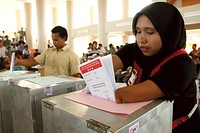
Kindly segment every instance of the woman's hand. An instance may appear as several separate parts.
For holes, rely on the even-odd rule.
[[[141,83],[135,84],[133,85],[120,88],[115,91],[115,97],[116,103],[128,103],[144,101],[153,100],[164,96],[165,95],[162,91],[154,82],[150,80],[147,80]]]
[[[120,89],[117,89],[115,92],[115,102],[118,103],[122,103],[122,100],[120,94],[121,93]]]

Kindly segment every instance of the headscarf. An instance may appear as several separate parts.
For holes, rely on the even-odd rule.
[[[162,43],[162,47],[160,51],[156,54],[151,56],[145,56],[139,48],[140,47],[136,46],[135,51],[135,59],[137,63],[138,63],[140,67],[148,69],[148,73],[165,58],[171,54],[175,51],[185,47],[186,41],[186,33],[183,19],[180,13],[177,8],[170,4],[165,2],[156,2],[149,5],[144,8],[139,12],[136,14],[133,20],[132,27],[133,32],[136,36],[136,26],[138,19],[141,15],[145,15],[151,22],[159,34],[161,38]]]

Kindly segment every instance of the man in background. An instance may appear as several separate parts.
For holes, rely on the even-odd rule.
[[[197,44],[193,44],[192,46],[192,50],[189,54],[195,63],[196,65],[196,74],[199,75],[200,67],[200,50],[198,49],[197,48]]]
[[[15,63],[17,65],[23,65],[27,67],[34,66],[39,64],[42,66],[44,66],[44,74],[45,76],[52,75],[64,75],[68,76],[81,77],[78,67],[80,65],[80,61],[78,56],[74,53],[66,43],[65,45],[65,41],[67,41],[68,35],[67,31],[64,27],[58,26],[56,26],[51,30],[52,34],[52,38],[54,46],[53,48],[49,48],[47,49],[39,55],[34,58],[27,59],[23,60],[22,59],[20,60],[17,59]]]

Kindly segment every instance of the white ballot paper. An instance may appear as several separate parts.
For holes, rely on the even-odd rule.
[[[13,74],[14,66],[15,53],[16,52],[13,52],[11,57],[10,70],[10,74]]]
[[[113,66],[111,53],[109,55],[101,57],[98,57],[94,59],[87,62],[83,63],[79,66],[79,68],[84,79],[92,95],[95,96],[109,100],[115,101],[115,99],[114,92],[117,87],[116,86],[114,71]]]

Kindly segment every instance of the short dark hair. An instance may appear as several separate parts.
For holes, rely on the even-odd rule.
[[[97,43],[97,41],[93,41],[93,44]]]
[[[114,44],[109,44],[110,49],[113,45]]]
[[[61,26],[57,26],[55,27],[50,31],[53,33],[59,33],[59,36],[62,38],[64,38],[65,36],[66,40],[65,40],[66,42],[68,38],[68,34],[66,28],[65,28]]]

